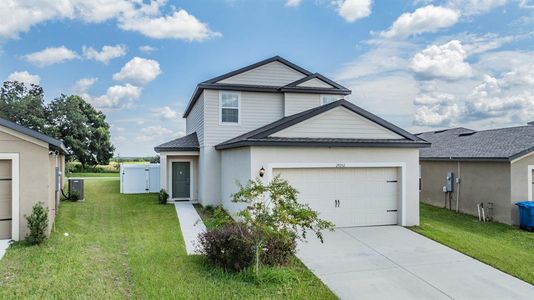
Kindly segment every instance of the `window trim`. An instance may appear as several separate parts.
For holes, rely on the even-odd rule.
[[[335,101],[342,99],[343,99],[345,98],[341,95],[325,94],[321,94],[320,97],[320,105],[324,105],[329,103],[326,103],[322,100],[326,97],[334,97],[338,96],[339,98]]]
[[[230,125],[237,126],[241,125],[241,92],[235,91],[219,91],[219,125]],[[222,119],[222,108],[223,110],[222,103],[222,95],[224,94],[232,94],[237,95],[238,99],[238,104],[237,108],[238,112],[238,121],[237,123],[233,122],[223,122]]]

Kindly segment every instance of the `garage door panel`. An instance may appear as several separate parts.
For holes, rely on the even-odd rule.
[[[11,238],[11,221],[5,220],[7,221],[0,221],[0,239],[7,239]]]
[[[11,178],[11,160],[0,160],[0,179]]]
[[[398,191],[397,168],[302,168],[298,169],[282,169],[274,170],[274,174],[279,174],[299,191],[298,199],[320,213],[320,217],[333,222],[339,227],[397,224]],[[339,200],[340,206],[336,208],[334,204],[334,200]]]

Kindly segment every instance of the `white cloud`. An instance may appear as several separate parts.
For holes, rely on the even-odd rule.
[[[107,89],[106,94],[93,98],[90,100],[93,105],[98,108],[128,108],[132,106],[135,100],[136,100],[141,96],[142,88],[132,85],[128,83],[124,85],[116,85],[112,86]]]
[[[127,82],[140,85],[145,85],[155,79],[161,72],[160,66],[158,62],[154,60],[141,58],[139,57],[135,57],[123,66],[119,72],[114,74],[113,77],[114,80]]]
[[[299,6],[302,0],[287,0],[285,5],[290,7],[294,7]]]
[[[333,0],[333,4],[337,6],[337,10],[339,15],[343,17],[347,22],[353,22],[359,19],[364,18],[370,15],[371,13],[372,0]]]
[[[139,47],[139,49],[140,51],[148,54],[153,52],[157,50],[157,48],[147,45],[143,45]]]
[[[82,46],[83,54],[85,58],[101,62],[105,64],[108,64],[110,60],[126,55],[126,50],[127,52],[126,46],[122,45],[110,46],[111,45],[106,45],[102,47],[101,52],[91,47]]]
[[[480,14],[485,13],[497,7],[505,5],[509,0],[449,0],[447,6],[456,10],[460,11],[462,14],[467,16]]]
[[[89,101],[93,98],[88,94],[89,89],[97,82],[98,78],[94,77],[95,78],[83,78],[77,81],[71,89],[71,92],[76,95],[78,95],[83,98]]]
[[[34,84],[35,85],[39,85],[40,83],[40,77],[37,75],[30,74],[30,73],[26,71],[22,71],[20,72],[14,72],[9,75],[7,79],[7,81],[16,81],[24,83],[26,85]]]
[[[169,15],[162,15],[162,9],[166,4],[167,0],[154,0],[149,2],[138,0],[57,0],[53,1],[41,0],[3,0],[0,9],[0,19],[3,23],[0,27],[0,37],[11,38],[18,38],[20,33],[29,31],[34,26],[41,23],[54,20],[79,20],[89,23],[99,23],[111,20],[116,20],[119,27],[128,30],[140,32],[150,37],[163,38],[175,38],[200,41],[210,37],[221,35],[210,30],[206,24],[199,21],[193,16],[188,14],[184,9]]]
[[[178,117],[178,112],[174,110],[170,107],[169,106],[165,106],[163,107],[152,109],[152,112],[157,116],[158,116],[163,120],[170,120],[177,119]]]
[[[161,39],[167,38],[180,39],[191,41],[203,41],[207,39],[221,36],[221,33],[212,31],[207,24],[200,21],[194,16],[189,14],[186,10],[181,9],[168,16],[154,17],[141,17],[123,18],[118,26],[124,30],[138,32],[144,35],[152,38]]]
[[[156,140],[160,140],[163,138],[170,136],[173,132],[173,131],[160,125],[155,125],[157,126],[152,126],[141,128],[140,133],[135,139],[136,142],[147,142]]]
[[[448,80],[456,80],[468,77],[472,75],[472,67],[465,61],[467,54],[459,40],[453,40],[441,45],[432,45],[415,55],[412,60],[410,67],[416,74],[425,78],[440,78]]]
[[[61,63],[78,58],[78,55],[73,51],[69,49],[64,46],[58,47],[50,47],[40,51],[25,55],[23,58],[29,62],[38,66],[42,67],[54,64]]]
[[[431,5],[430,5],[416,9],[413,13],[405,13],[400,16],[387,31],[380,32],[382,37],[389,38],[402,38],[427,32],[435,32],[441,29],[449,27],[456,24],[460,16],[460,13],[453,9]]]

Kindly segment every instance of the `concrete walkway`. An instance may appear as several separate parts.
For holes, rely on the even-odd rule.
[[[309,243],[300,243],[297,256],[337,295],[343,299],[534,299],[534,286],[502,272],[465,255],[402,227],[396,226],[377,226],[375,227],[363,227],[343,228],[325,234],[325,243],[321,244],[317,239],[311,237]]]
[[[175,206],[181,229],[185,244],[187,253],[189,255],[199,254],[196,248],[197,244],[197,238],[199,234],[206,231],[206,228],[196,210],[190,202],[176,202]]]

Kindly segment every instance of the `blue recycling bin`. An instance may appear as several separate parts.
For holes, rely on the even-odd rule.
[[[519,208],[520,220],[520,227],[523,229],[530,231],[534,231],[534,201],[525,201],[521,202],[517,202],[516,204]]]

